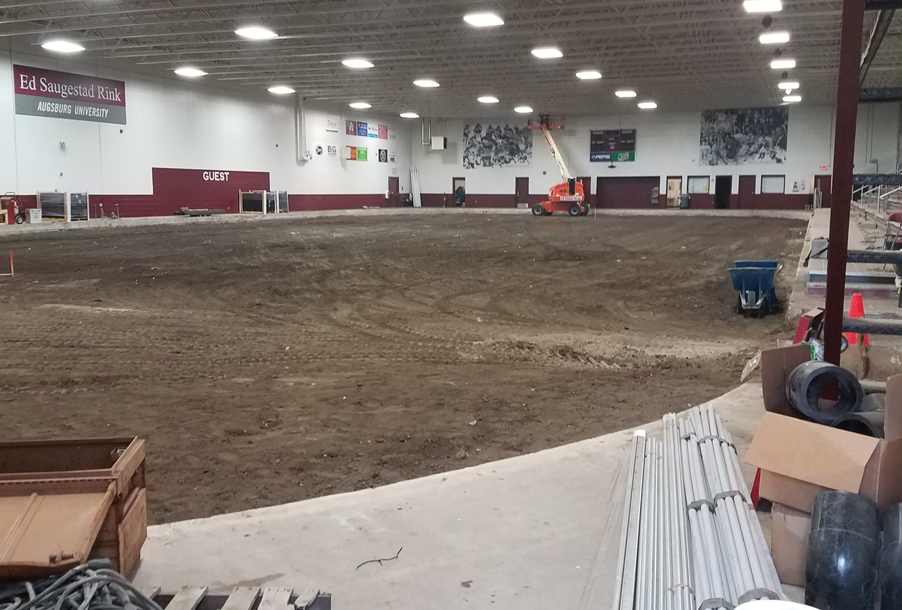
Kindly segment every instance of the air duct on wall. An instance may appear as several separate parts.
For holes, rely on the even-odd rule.
[[[296,110],[295,114],[296,128],[296,159],[299,164],[306,164],[312,156],[307,149],[306,134],[306,116],[304,104],[304,100],[299,94],[296,99]]]

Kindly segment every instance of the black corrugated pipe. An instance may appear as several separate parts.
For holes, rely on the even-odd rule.
[[[885,609],[902,608],[902,503],[889,506],[884,516],[884,540],[883,555],[881,565],[881,586],[882,596],[881,607]]]
[[[820,493],[817,497],[812,515],[806,560],[805,604],[821,610],[845,610],[874,608],[878,582],[878,552],[880,521],[880,510],[874,501],[859,495],[845,492],[829,491]]]
[[[820,361],[808,361],[795,368],[788,377],[786,388],[786,399],[797,410],[812,420],[827,425],[832,425],[843,416],[859,410],[864,394],[860,384],[854,374],[838,366]],[[822,395],[830,386],[839,386],[839,396],[836,402],[830,409],[821,410],[820,401]]]
[[[867,75],[871,64],[876,55],[883,40],[888,31],[894,15],[894,10],[890,9],[885,9],[879,11],[868,41],[867,47],[862,56],[859,77],[859,88],[863,87]]]

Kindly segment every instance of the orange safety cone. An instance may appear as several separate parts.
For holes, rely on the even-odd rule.
[[[852,295],[852,299],[850,305],[848,317],[851,318],[864,318],[865,316],[862,294],[856,293]],[[846,332],[845,335],[850,345],[854,345],[858,343],[857,338],[857,334],[852,332]],[[869,347],[869,337],[867,334],[863,334],[862,344]]]

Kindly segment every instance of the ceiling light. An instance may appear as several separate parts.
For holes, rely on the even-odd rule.
[[[786,81],[788,82],[782,82],[778,84],[778,88],[788,90],[798,89],[801,85],[797,82]]]
[[[541,47],[532,50],[531,52],[536,58],[546,59],[559,58],[563,56],[562,52],[558,49],[554,47]]]
[[[478,98],[478,101],[485,104],[492,104],[497,103],[499,102],[498,98],[491,96],[482,96]]]
[[[761,13],[778,12],[782,10],[781,0],[747,0],[742,4],[748,13]]]
[[[528,106],[519,106],[514,109],[516,113],[525,114],[530,114],[533,112],[533,108],[532,108]]]
[[[274,94],[281,95],[285,95],[295,93],[295,89],[287,86],[273,86],[268,89],[269,92]]]
[[[761,44],[780,44],[789,42],[790,38],[789,32],[783,31],[779,31],[777,32],[772,32],[764,33],[759,36],[759,40]]]
[[[53,40],[42,44],[42,48],[51,51],[63,53],[74,53],[83,51],[86,49],[79,44],[73,42],[62,40]]]
[[[347,59],[340,62],[345,66],[350,68],[361,69],[365,69],[372,68],[374,65],[367,60],[358,58],[352,59]]]
[[[404,118],[413,119],[419,118],[419,114],[412,112],[405,112],[400,114],[400,117]]]
[[[601,79],[603,75],[599,72],[594,70],[587,71],[576,72],[576,77],[583,80],[594,80]]]
[[[646,110],[656,109],[657,108],[657,104],[655,102],[651,101],[645,101],[647,102],[642,102],[638,103],[638,107],[641,109]]]
[[[796,67],[796,61],[793,59],[776,59],[771,61],[770,66],[773,69],[792,69]]]
[[[619,90],[615,92],[616,96],[620,98],[634,98],[638,95],[635,91],[629,90]]]
[[[496,14],[487,12],[481,13],[472,13],[464,16],[464,21],[476,27],[490,27],[503,25],[504,21]]]
[[[268,29],[260,27],[247,27],[236,30],[236,35],[253,40],[267,40],[277,38],[278,34]]]
[[[440,86],[438,82],[428,79],[421,79],[413,81],[416,86],[426,88],[436,88]]]
[[[368,109],[372,107],[371,104],[363,102],[354,102],[349,104],[350,107],[356,109]]]
[[[191,78],[195,78],[207,75],[207,73],[202,70],[196,68],[190,67],[177,68],[174,72],[178,75]]]
[[[789,103],[797,103],[802,101],[802,97],[799,95],[788,95],[783,97],[783,101]]]

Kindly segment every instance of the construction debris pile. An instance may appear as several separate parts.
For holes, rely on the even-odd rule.
[[[739,604],[758,599],[783,599],[782,589],[762,531],[752,505],[731,436],[712,407],[693,408],[684,419],[669,413],[663,420],[663,439],[646,438],[641,432],[634,439],[624,516],[614,610],[643,610],[647,608],[671,608],[675,610],[732,608]]]

